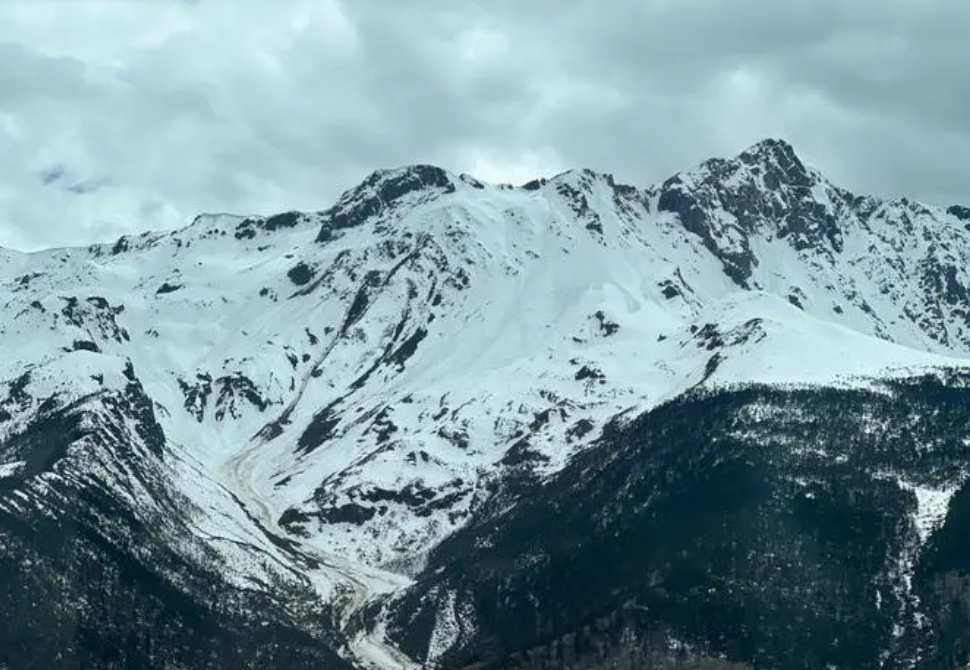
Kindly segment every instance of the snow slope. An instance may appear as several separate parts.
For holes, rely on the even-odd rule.
[[[21,254],[0,253],[0,371],[11,411],[0,415],[0,479],[19,470],[1,444],[56,391],[74,399],[128,385],[127,364],[153,403],[164,437],[165,481],[199,510],[189,521],[194,535],[222,554],[239,583],[267,583],[272,564],[350,615],[369,598],[404,586],[433,546],[463,523],[502,478],[523,471],[548,475],[596,438],[604,423],[625,412],[639,412],[701,384],[861,385],[946,367],[966,367],[970,344],[967,289],[970,241],[961,210],[852,196],[802,164],[786,144],[769,139],[731,160],[714,160],[642,191],[583,169],[520,187],[489,185],[426,165],[376,173],[326,211],[259,217],[204,215],[182,230],[125,237],[113,244]],[[388,656],[375,638],[360,638],[358,646]]]

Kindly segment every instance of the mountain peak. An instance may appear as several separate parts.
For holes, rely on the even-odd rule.
[[[375,170],[363,181],[361,185],[371,185],[392,183],[409,185],[415,188],[430,186],[445,187],[452,182],[451,175],[444,169],[434,165],[417,163],[391,168],[387,168]]]
[[[342,194],[335,205],[323,213],[324,222],[317,239],[319,243],[331,239],[334,231],[354,227],[375,216],[382,215],[413,194],[420,193],[423,200],[456,191],[455,181],[450,173],[439,167],[427,164],[416,164],[395,168],[374,171],[360,184]]]
[[[770,138],[756,143],[733,159],[710,159],[694,169],[675,175],[661,185],[658,209],[677,215],[687,230],[699,236],[709,250],[721,259],[726,273],[739,285],[746,287],[757,262],[749,238],[759,234],[788,239],[797,252],[815,248],[820,253],[840,252],[842,245],[842,231],[828,198],[817,199],[814,187],[827,184],[817,172],[806,167],[798,157],[792,146],[783,140]]]
[[[780,182],[799,186],[810,185],[812,180],[808,170],[796,153],[792,145],[782,139],[772,138],[767,138],[755,144],[739,154],[736,160],[749,167],[760,166]]]
[[[750,155],[755,156],[782,156],[790,158],[797,158],[795,152],[794,147],[788,142],[781,138],[768,137],[757,142],[741,152],[740,156]]]

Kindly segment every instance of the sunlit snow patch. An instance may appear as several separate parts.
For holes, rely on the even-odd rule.
[[[27,463],[23,461],[15,461],[2,464],[0,464],[0,479],[16,476],[23,468]]]

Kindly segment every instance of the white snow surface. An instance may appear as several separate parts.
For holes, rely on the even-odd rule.
[[[130,237],[113,244],[0,256],[0,393],[29,371],[31,400],[12,406],[12,419],[0,424],[0,444],[51,394],[78,399],[126,384],[122,370],[128,361],[153,402],[166,437],[166,464],[174,486],[198,508],[193,531],[223,554],[240,584],[265,581],[267,565],[291,566],[326,600],[342,603],[348,613],[373,596],[404,587],[431,547],[463,524],[488,478],[501,475],[503,456],[523,438],[544,457],[537,467],[551,474],[598,435],[603,423],[622,412],[641,412],[700,384],[725,387],[748,383],[861,386],[941,368],[966,367],[969,351],[954,320],[922,326],[905,312],[921,299],[918,284],[901,279],[925,260],[931,243],[891,231],[878,240],[861,224],[846,229],[843,252],[835,259],[817,257],[767,233],[752,240],[759,259],[750,289],[739,288],[700,239],[645,197],[623,200],[603,174],[567,172],[535,190],[475,186],[451,175],[454,192],[407,197],[321,243],[316,240],[327,213],[300,215],[292,226],[268,230],[230,215],[203,216],[183,230]],[[377,667],[408,666],[372,634],[351,645]],[[939,523],[940,494],[918,492],[920,536]],[[300,440],[316,415],[329,406],[336,407],[326,440]],[[266,538],[267,531],[289,539],[321,565],[310,570]],[[565,184],[582,194],[603,232],[589,228],[560,189]],[[373,511],[364,521],[326,520],[320,509],[351,509],[355,504]],[[460,626],[450,619],[441,621],[437,653],[449,647]],[[290,275],[302,262],[313,277],[299,286]],[[943,230],[970,251],[965,229]],[[942,210],[929,210],[926,228],[947,220]],[[18,462],[0,464],[0,478],[17,474]],[[398,495],[417,491],[417,503]],[[802,307],[791,304],[794,286]]]
[[[22,469],[26,463],[23,461],[14,461],[6,463],[0,464],[0,478],[7,478],[17,474]]]
[[[900,487],[913,492],[916,498],[916,511],[913,517],[913,522],[918,533],[920,545],[925,545],[933,531],[942,526],[948,512],[950,502],[959,489],[961,482],[942,488],[933,488],[926,486],[921,486],[900,480]]]

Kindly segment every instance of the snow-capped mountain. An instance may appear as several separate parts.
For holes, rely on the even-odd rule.
[[[816,416],[815,399],[841,393],[844,435],[812,428],[813,452],[833,454],[830,464],[894,490],[893,533],[867,587],[887,632],[873,633],[872,665],[935,663],[933,636],[969,636],[933,622],[921,581],[950,504],[968,475],[962,390],[970,370],[970,210],[856,196],[828,182],[782,141],[767,140],[729,160],[714,159],[644,190],[619,184],[610,176],[581,169],[520,186],[494,185],[425,165],[376,172],[325,211],[258,217],[204,214],[183,230],[124,237],[111,244],[24,254],[0,250],[0,538],[7,566],[29,597],[9,586],[3,608],[18,618],[0,638],[0,663],[18,666],[18,644],[53,628],[62,644],[43,667],[133,667],[446,667],[499,660],[579,631],[597,616],[609,618],[628,602],[597,598],[556,608],[557,621],[506,633],[484,620],[506,612],[468,584],[468,574],[505,596],[508,612],[520,616],[519,598],[537,618],[555,595],[542,566],[559,565],[553,545],[537,554],[535,541],[557,524],[574,535],[570,579],[583,580],[596,563],[579,538],[598,548],[604,527],[621,539],[671,480],[686,488],[717,442],[732,439],[803,455],[802,438],[780,436],[772,417]],[[701,658],[764,664],[773,644],[705,636],[657,604],[665,648]],[[665,412],[707,436],[688,465],[669,453],[659,465],[637,451]],[[904,457],[909,441],[875,464],[831,442],[859,434],[894,435],[909,430],[924,437],[923,460]],[[827,491],[843,471],[792,457],[773,460],[766,481],[803,481]],[[935,411],[924,395],[939,386],[955,396],[940,406],[950,419],[934,430],[926,415],[866,414],[881,396]],[[694,414],[710,397],[743,398],[727,409]],[[523,538],[505,536],[526,515],[532,541],[508,554]],[[627,576],[603,587],[637,600]],[[802,561],[823,560],[792,530]],[[599,520],[595,531],[579,525],[569,506]],[[801,503],[771,496],[779,515]],[[652,519],[658,545],[674,531]],[[801,668],[830,664],[808,655]],[[543,504],[559,511],[535,520]],[[35,604],[54,593],[58,604]]]

